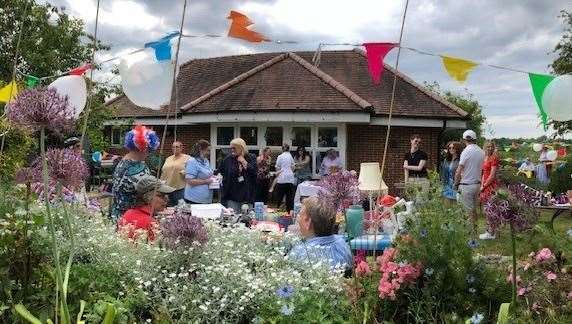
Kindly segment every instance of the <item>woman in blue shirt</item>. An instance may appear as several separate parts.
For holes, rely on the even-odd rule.
[[[199,140],[194,146],[191,154],[192,158],[186,163],[185,173],[186,185],[184,194],[185,202],[193,204],[208,204],[212,203],[213,197],[213,193],[212,189],[209,189],[209,185],[213,180],[213,169],[212,169],[208,158],[210,153],[210,143],[205,140]]]

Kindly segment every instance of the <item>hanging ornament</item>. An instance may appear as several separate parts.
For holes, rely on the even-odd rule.
[[[75,68],[69,71],[68,74],[69,75],[75,75],[80,76],[84,74],[87,70],[92,69],[92,64],[88,63],[88,64],[83,65]]]
[[[383,62],[384,58],[397,44],[393,43],[365,43],[362,45],[366,48],[366,52],[368,63],[368,69],[374,83],[375,84],[380,84],[381,78],[384,68]]]
[[[25,83],[28,88],[34,88],[39,85],[40,81],[40,78],[30,75],[26,75],[24,81]]]
[[[72,109],[73,108],[75,117],[78,118],[81,113],[85,107],[87,99],[87,89],[85,80],[83,76],[73,75],[67,75],[58,78],[49,85],[48,88],[53,88],[57,91],[59,95],[68,97],[68,101]]]
[[[544,91],[547,86],[554,78],[554,76],[529,73],[529,77],[535,100],[539,109],[539,112],[541,117],[541,121],[543,125],[545,132],[547,129],[547,125],[548,117],[546,112],[543,106],[543,101],[542,99]]]
[[[122,81],[123,92],[137,106],[158,110],[163,106],[170,103],[173,74],[173,66],[170,60],[158,62],[155,58],[155,52],[151,49],[147,49],[142,52],[123,58],[120,63],[119,68]]]
[[[147,43],[143,46],[146,48],[153,48],[155,52],[155,57],[157,61],[171,60],[171,47],[170,40],[175,37],[179,35],[179,32],[173,32],[156,41]]]
[[[544,90],[542,97],[542,105],[549,118],[555,121],[565,121],[572,120],[572,75],[563,75],[555,78],[549,83]]]
[[[270,41],[267,39],[261,34],[252,30],[249,30],[247,27],[254,24],[247,16],[239,12],[232,10],[227,18],[231,20],[231,25],[229,29],[228,36],[230,37],[242,39],[251,42],[255,42]]]

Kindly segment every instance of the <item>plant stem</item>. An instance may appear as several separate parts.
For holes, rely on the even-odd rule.
[[[512,298],[511,303],[514,309],[515,305],[516,307],[517,302],[516,295],[517,297],[516,290],[517,292],[516,272],[517,268],[516,263],[516,240],[514,228],[511,222],[510,228],[511,232],[512,250]]]
[[[52,250],[54,258],[56,274],[56,294],[55,317],[55,323],[58,324],[58,313],[59,299],[58,297],[59,291],[63,286],[63,279],[56,236],[54,220],[51,214],[49,194],[48,168],[47,164],[45,144],[45,129],[42,127],[40,134],[40,146],[42,161],[43,189],[46,211],[46,215],[48,219],[48,227],[51,235],[52,243]],[[63,310],[62,319],[64,324],[69,324],[69,314],[67,306],[67,303],[62,303],[62,312]]]
[[[62,297],[62,302],[67,304],[67,292],[69,277],[70,272],[73,259],[75,252],[75,239],[73,229],[67,208],[67,206],[63,196],[62,189],[62,185],[58,182],[57,188],[61,204],[62,204],[62,209],[64,213],[64,218],[66,222],[68,229],[68,234],[70,237],[71,246],[65,270],[62,289],[63,296]]]

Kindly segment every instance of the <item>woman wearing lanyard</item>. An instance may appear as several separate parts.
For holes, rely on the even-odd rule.
[[[199,140],[194,146],[191,154],[191,158],[187,163],[185,170],[185,174],[186,184],[184,196],[186,202],[193,204],[208,204],[212,203],[213,197],[212,189],[209,189],[209,184],[213,182],[213,170],[210,165],[208,157],[210,152],[210,143],[205,140]]]
[[[231,208],[235,211],[240,211],[243,203],[254,204],[256,178],[257,174],[256,157],[248,153],[245,141],[240,138],[235,138],[230,142],[231,154],[225,157],[220,166],[220,172],[223,176],[221,200],[226,207]]]

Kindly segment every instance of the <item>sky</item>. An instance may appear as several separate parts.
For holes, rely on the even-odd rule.
[[[254,44],[231,38],[184,38],[181,45],[180,62],[195,58],[299,50],[316,50],[319,43],[398,42],[401,23],[406,0],[189,0],[185,15],[184,34],[201,35],[211,34],[226,35],[229,25],[227,17],[230,10],[240,11],[254,21],[253,29],[274,40],[295,40],[300,44],[291,45],[270,43]],[[536,73],[550,73],[549,64],[556,58],[552,51],[562,35],[564,24],[558,16],[562,9],[572,10],[572,2],[567,0],[410,0],[405,21],[402,45],[436,53],[450,55],[488,64],[499,65]],[[469,76],[466,84],[460,85],[448,77],[438,57],[426,56],[402,50],[398,69],[419,83],[437,81],[443,89],[461,93],[470,93],[482,104],[487,121],[486,137],[535,137],[545,134],[539,124],[536,105],[530,88],[527,74],[479,66]],[[112,47],[109,52],[98,54],[96,61],[105,59],[140,48],[146,42],[160,38],[167,32],[179,29],[184,0],[100,0],[100,10],[98,38]],[[65,7],[67,13],[84,20],[88,32],[93,33],[95,22],[96,0],[47,0],[52,4]],[[385,63],[395,67],[397,49],[386,57]],[[104,72],[99,77],[112,82],[120,82]],[[326,46],[323,50],[345,49],[339,46]]]

